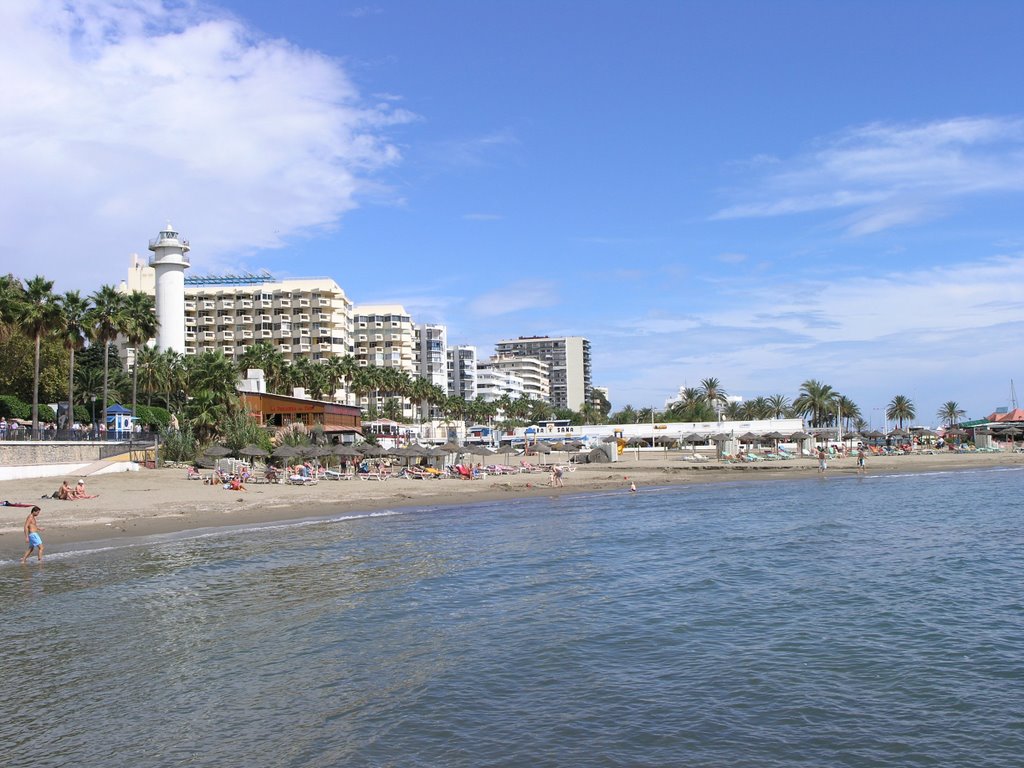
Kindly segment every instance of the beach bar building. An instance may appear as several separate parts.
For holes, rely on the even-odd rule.
[[[311,429],[320,426],[326,434],[340,437],[342,442],[349,442],[357,435],[362,435],[362,422],[361,411],[358,407],[329,402],[262,392],[241,392],[247,408],[260,423],[270,426],[279,427],[298,422]]]

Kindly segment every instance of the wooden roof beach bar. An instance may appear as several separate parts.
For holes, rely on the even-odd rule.
[[[260,422],[269,426],[282,426],[299,421],[310,428],[320,425],[326,434],[348,435],[362,434],[362,412],[358,407],[322,401],[268,393],[241,392],[247,407]]]

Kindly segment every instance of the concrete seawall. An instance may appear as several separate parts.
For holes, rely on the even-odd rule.
[[[0,442],[0,480],[96,474],[112,472],[138,470],[138,464],[128,460],[129,445],[124,443],[123,455],[110,456],[110,449],[118,444],[87,442],[47,442]],[[100,458],[104,453],[108,455],[108,459]]]

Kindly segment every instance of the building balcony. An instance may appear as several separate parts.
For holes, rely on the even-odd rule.
[[[186,330],[185,337],[186,341],[196,341],[196,333],[193,331]]]
[[[196,309],[196,301],[185,301],[185,310],[194,312]]]
[[[273,331],[269,330],[260,330],[260,338],[268,339],[273,337]]]
[[[240,333],[240,337],[243,339],[252,339],[254,336],[253,330],[243,329]]]
[[[196,353],[196,347],[194,346],[186,346],[185,349],[185,354],[188,355],[195,355]]]
[[[201,325],[215,325],[216,321],[214,317],[206,315],[208,316],[200,316],[198,319],[198,323]]]
[[[260,300],[257,306],[262,309],[271,309],[274,305],[273,301],[269,300]]]
[[[249,299],[243,299],[238,301],[239,307],[243,309],[251,309],[255,306],[253,300]]]
[[[309,314],[300,314],[296,316],[298,322],[307,323],[311,322],[311,318]]]
[[[225,331],[217,334],[217,339],[221,341],[235,341],[235,335],[233,331]]]
[[[310,352],[311,350],[311,345],[307,343],[303,343],[299,345],[299,351],[302,352]]]
[[[293,350],[290,344],[280,344],[277,349],[282,353],[289,353]]]
[[[306,298],[299,298],[296,302],[296,306],[307,308],[311,306],[310,299]]]
[[[252,315],[242,315],[238,317],[238,323],[245,325],[249,325],[253,324],[254,320]]]
[[[200,339],[203,341],[214,341],[216,338],[216,334],[211,331],[205,331],[200,334]]]
[[[274,319],[272,315],[265,314],[261,314],[258,319],[258,322],[263,323],[273,323]]]
[[[185,316],[185,323],[186,327],[190,326],[194,326],[198,323],[194,316]]]
[[[222,346],[223,353],[227,356],[233,356],[235,352],[234,346]]]
[[[273,303],[274,308],[292,308],[292,303],[291,299],[283,298],[277,298]]]

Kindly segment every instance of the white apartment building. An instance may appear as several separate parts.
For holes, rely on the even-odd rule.
[[[418,324],[414,326],[415,342],[414,359],[417,375],[446,392],[448,388],[447,356],[447,329],[445,325],[427,324]]]
[[[495,402],[504,395],[514,400],[525,394],[525,384],[522,378],[508,371],[497,369],[477,369],[477,395],[487,402]]]
[[[582,337],[545,337],[520,337],[516,339],[500,341],[496,346],[496,356],[501,357],[532,357],[545,361],[549,367],[550,395],[549,401],[553,406],[577,410],[590,399],[592,386],[590,341]]]
[[[240,355],[252,344],[262,341],[272,344],[289,362],[305,356],[316,361],[352,353],[352,303],[334,280],[326,277],[299,278],[279,280],[264,272],[257,274],[185,277],[185,354],[220,351],[232,359]],[[135,255],[122,291],[139,291],[155,296],[155,270]]]
[[[532,398],[542,400],[546,402],[550,402],[550,374],[548,362],[535,357],[510,357],[493,357],[477,365],[478,372],[491,371],[497,371],[512,374],[522,381],[524,394]]]
[[[354,356],[358,364],[363,367],[372,366],[398,369],[412,376],[418,375],[415,328],[410,315],[401,305],[361,305],[353,308],[353,324]],[[379,408],[392,393],[380,392],[364,396],[360,405],[365,408],[371,406]],[[412,417],[412,408],[410,402],[403,402],[403,416]]]
[[[477,395],[477,347],[468,345],[457,345],[449,348],[447,352],[447,391],[450,396],[460,397],[468,401],[475,399]]]

